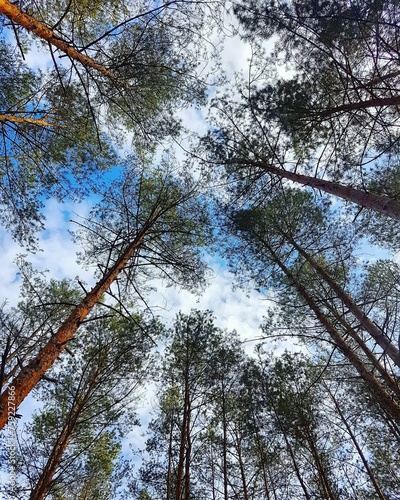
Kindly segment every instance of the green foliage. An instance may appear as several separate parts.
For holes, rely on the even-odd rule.
[[[112,266],[126,249],[135,239],[140,231],[144,231],[143,240],[137,251],[134,268],[126,273],[125,285],[136,287],[143,281],[143,294],[146,280],[157,274],[170,283],[175,283],[193,289],[204,284],[205,267],[201,260],[202,246],[210,241],[212,234],[207,204],[202,200],[199,188],[189,176],[176,177],[170,160],[164,159],[158,168],[149,168],[137,159],[130,158],[129,163],[120,178],[110,184],[106,195],[90,213],[89,220],[84,222],[86,228],[77,233],[77,239],[85,249],[85,254],[81,256],[86,263],[96,263],[104,271]]]

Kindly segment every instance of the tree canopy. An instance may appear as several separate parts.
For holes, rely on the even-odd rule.
[[[395,499],[400,487],[400,391],[399,144],[400,71],[398,67],[400,7],[396,0],[255,0],[226,3],[222,0],[147,0],[0,2],[0,232],[9,246],[4,248],[5,287],[19,290],[19,300],[0,301],[0,363],[1,493],[8,498],[174,500]],[[75,272],[54,238],[55,229],[63,247],[77,253]],[[45,270],[50,249],[67,271]],[[13,252],[18,271],[14,276],[7,258]],[[238,66],[232,55],[249,54]],[[241,68],[230,78],[232,63]],[[217,294],[204,298],[214,284]],[[258,330],[254,325],[255,317],[263,318]]]

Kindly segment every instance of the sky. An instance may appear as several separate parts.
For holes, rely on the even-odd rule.
[[[160,282],[155,283],[157,290],[151,293],[149,303],[165,324],[170,327],[175,316],[180,311],[188,314],[192,308],[213,311],[216,318],[216,325],[229,331],[236,330],[243,341],[247,352],[252,352],[255,342],[250,341],[261,336],[259,328],[269,304],[265,297],[254,291],[245,291],[232,287],[233,277],[224,261],[219,257],[205,256],[211,271],[209,285],[200,297],[172,286],[167,288]],[[48,272],[48,276],[57,279],[70,278],[74,280],[77,276],[90,287],[95,283],[92,273],[82,268],[77,262],[77,252],[80,250],[73,241],[69,231],[75,228],[69,219],[87,215],[92,204],[91,200],[87,199],[79,203],[70,202],[62,204],[54,200],[48,200],[45,204],[46,229],[39,234],[39,251],[30,255],[14,241],[4,229],[0,227],[0,251],[1,259],[0,282],[0,303],[12,306],[18,304],[20,281],[16,259],[18,255],[24,254],[35,270]],[[228,81],[232,80],[237,72],[246,72],[251,49],[236,36],[229,36],[220,52],[223,67]],[[123,451],[127,453],[131,444],[135,449],[144,445],[144,434],[145,424],[150,415],[149,411],[153,399],[153,385],[151,385],[138,410],[144,427],[133,430],[123,444]],[[190,108],[179,112],[183,122],[192,132],[202,135],[207,131],[206,109],[200,110]],[[23,434],[25,424],[30,420],[33,409],[38,407],[38,403],[29,395],[18,411],[24,416],[18,423],[18,431]],[[52,62],[48,55],[33,50],[26,55],[26,61],[31,67],[44,69]],[[177,145],[175,149],[177,159],[183,159],[185,152]],[[229,16],[225,19],[226,33],[230,33],[230,26],[234,21]],[[214,95],[216,88],[209,87],[209,96]],[[221,33],[215,33],[215,42],[221,37]],[[187,145],[183,140],[182,145],[185,149]]]

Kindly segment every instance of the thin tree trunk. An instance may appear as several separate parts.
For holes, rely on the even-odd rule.
[[[175,496],[176,500],[181,500],[182,498],[184,476],[185,464],[186,441],[187,437],[187,432],[189,412],[190,403],[189,384],[189,362],[188,341],[186,338],[186,349],[185,372],[185,378],[184,382],[185,386],[183,414],[182,423],[180,444],[178,465],[177,474],[176,494]]]
[[[102,371],[101,365],[98,367],[87,387],[84,394],[80,397],[77,393],[74,404],[69,413],[68,419],[63,428],[57,440],[35,487],[32,491],[30,496],[30,500],[42,500],[47,494],[53,477],[65,451],[75,431],[79,419]]]
[[[309,424],[302,415],[301,420],[306,436],[306,438],[310,447],[312,456],[316,466],[318,474],[319,482],[322,488],[322,494],[324,499],[329,500],[337,500],[337,495],[334,494],[331,487],[330,482],[327,476],[325,468],[321,462],[320,455],[318,450],[316,446],[315,439],[311,430]]]
[[[339,403],[326,384],[324,386],[330,396],[341,419],[344,424],[355,447],[358,453],[366,471],[371,480],[379,500],[387,500],[383,493],[378,483],[372,470],[369,465],[367,460],[359,445],[355,435],[352,430],[346,418],[341,410]]]
[[[157,219],[157,215],[154,215],[143,227],[115,264],[86,296],[77,307],[75,307],[68,317],[57,331],[43,348],[39,352],[35,358],[30,361],[10,383],[5,391],[0,397],[0,430],[6,425],[8,418],[8,400],[10,395],[13,395],[16,409],[18,408],[24,399],[35,386],[43,375],[53,364],[72,338],[80,326],[96,304],[114,281],[141,245],[145,236]]]
[[[32,491],[30,496],[30,500],[42,500],[48,492],[49,486],[56,470],[62,459],[62,457],[72,437],[76,424],[76,420],[74,420],[65,425],[53,449],[44,469],[43,470],[35,487]]]
[[[281,261],[270,246],[265,241],[264,243],[278,266],[289,279],[314,313],[316,317],[335,343],[355,368],[371,392],[373,396],[383,409],[385,409],[393,418],[396,422],[400,422],[400,406],[382,386],[372,373],[370,373],[360,358],[350,347],[337,331],[329,320],[323,313],[312,296],[308,293],[306,289],[288,268]]]
[[[278,427],[282,433],[285,443],[290,455],[295,471],[297,478],[299,481],[304,494],[306,500],[311,500],[311,497],[308,491],[298,466],[296,458],[289,440],[283,427],[281,422],[280,417],[272,400],[269,400],[274,413],[277,420]]]
[[[222,444],[223,450],[222,449],[223,457],[223,474],[224,496],[224,500],[228,500],[228,460],[227,455],[228,451],[227,442],[227,422],[226,407],[225,386],[222,380],[222,422],[223,440]]]
[[[263,481],[266,498],[268,500],[270,500],[270,495],[268,483],[267,472],[265,461],[264,450],[263,444],[261,442],[261,438],[258,431],[256,431],[256,436],[255,436],[257,447],[258,453],[260,458]]]
[[[237,448],[239,465],[242,482],[243,490],[243,500],[249,500],[249,496],[248,491],[244,464],[242,456],[241,441],[238,435],[237,428],[235,433],[236,435]]]
[[[97,62],[90,57],[83,54],[64,40],[60,38],[47,26],[33,17],[23,12],[14,4],[7,0],[0,0],[0,13],[7,17],[15,24],[21,26],[30,32],[45,40],[63,52],[67,54],[70,58],[80,62],[84,67],[94,69],[107,77],[124,84],[126,87],[126,82],[120,80],[115,73],[107,69],[104,65]]]
[[[185,500],[190,500],[190,477],[191,455],[192,448],[191,431],[191,410],[189,402],[188,415],[186,429],[186,444],[187,444],[185,460],[185,487],[184,496]]]
[[[326,305],[329,309],[334,315],[336,320],[345,328],[345,333],[349,335],[357,344],[362,350],[366,356],[368,360],[381,376],[387,387],[391,389],[396,396],[400,399],[400,389],[399,385],[396,381],[388,372],[385,368],[376,357],[374,353],[370,350],[362,338],[358,334],[352,326],[347,323],[333,308],[328,305]]]
[[[171,482],[172,462],[173,440],[173,419],[171,414],[170,423],[169,443],[168,450],[168,465],[166,483],[166,500],[170,500],[171,488]]]
[[[301,247],[291,238],[288,239],[294,247],[318,273],[339,297],[357,319],[360,323],[361,327],[370,334],[382,349],[393,361],[400,368],[400,355],[399,351],[374,323],[372,323],[366,315],[358,306],[338,283],[331,277],[327,271],[316,262],[316,260]]]
[[[299,184],[323,191],[372,210],[392,218],[400,220],[400,203],[386,196],[382,196],[326,180],[321,179],[314,177],[287,171],[280,168],[274,167],[264,162],[248,160],[243,160],[237,159],[229,163],[246,166],[255,166],[271,174],[282,178],[287,179]]]

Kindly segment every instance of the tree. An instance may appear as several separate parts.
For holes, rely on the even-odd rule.
[[[128,432],[137,421],[134,410],[138,399],[138,388],[142,385],[151,364],[150,352],[160,331],[160,326],[154,321],[148,322],[133,312],[130,321],[115,314],[112,318],[99,319],[87,324],[79,339],[75,339],[69,345],[74,355],[68,354],[40,385],[41,400],[45,403],[43,407],[35,416],[28,432],[29,439],[23,442],[20,451],[20,472],[29,479],[28,490],[31,499],[41,499],[51,493],[56,496],[61,493],[69,498],[83,495],[87,498],[109,498],[111,493],[111,477],[120,448],[120,438]],[[71,479],[76,483],[73,494],[70,490]]]
[[[311,262],[309,256],[311,251],[327,269],[338,267],[333,259],[349,251],[352,246],[346,248],[347,234],[335,232],[332,225],[327,225],[323,209],[315,206],[306,208],[307,200],[311,201],[309,194],[299,191],[287,191],[270,199],[268,206],[234,212],[231,217],[233,221],[232,228],[239,240],[243,240],[243,248],[227,248],[236,268],[243,262],[244,268],[249,270],[250,276],[258,285],[265,288],[270,284],[277,286],[282,290],[283,303],[289,303],[297,300],[289,291],[291,286],[312,311],[321,326],[357,370],[374,396],[395,420],[399,419],[398,384],[390,377],[391,368],[380,382],[372,372],[378,361],[365,346],[365,340],[354,335],[352,329],[338,320],[348,316],[347,308],[362,323],[355,326],[351,319],[346,320],[351,325],[365,330],[366,324],[365,312],[358,314],[361,310],[347,294],[343,295],[343,287],[329,277],[327,272],[314,259],[309,274],[307,266]],[[396,348],[378,328],[374,340],[382,341],[383,346],[389,341],[394,360],[398,360]],[[354,339],[361,350],[360,355],[356,353],[352,345]],[[364,354],[374,361],[372,367],[368,367],[367,361],[363,359]],[[392,389],[397,395],[394,401],[391,393]],[[307,218],[307,231],[305,227],[305,218]],[[268,266],[263,272],[260,268]]]
[[[44,57],[51,57],[53,68],[42,72],[26,68],[14,48],[2,42],[3,57],[0,71],[4,87],[0,102],[0,124],[3,140],[0,144],[0,165],[2,182],[1,201],[7,208],[2,214],[2,221],[19,241],[34,246],[34,231],[43,227],[42,209],[44,196],[60,199],[79,198],[97,189],[102,170],[116,166],[123,161],[116,157],[113,149],[132,139],[137,154],[145,156],[168,136],[176,137],[181,127],[175,115],[176,109],[204,102],[205,74],[201,78],[196,75],[199,58],[203,56],[207,33],[203,29],[210,19],[208,5],[176,0],[162,4],[144,1],[126,2],[122,0],[88,6],[87,2],[76,0],[63,7],[59,2],[48,1],[30,5],[24,13],[20,7],[6,0],[0,3],[0,17],[4,26],[11,26],[22,55],[32,44],[31,33],[38,42],[37,48]],[[214,11],[220,9],[219,2],[215,2]]]
[[[0,40],[1,61],[0,66],[1,89],[0,96],[0,123],[2,139],[0,146],[0,201],[3,207],[1,221],[19,242],[35,248],[35,231],[43,227],[43,216],[41,211],[44,199],[52,197],[58,200],[80,199],[90,191],[89,185],[94,181],[94,174],[98,176],[116,163],[116,156],[105,134],[99,132],[89,115],[86,101],[77,90],[77,85],[60,75],[61,84],[54,84],[54,74],[35,73],[24,65],[22,60],[10,45]]]
[[[141,298],[139,271],[143,270],[145,276],[149,267],[164,277],[187,287],[195,287],[203,278],[204,267],[199,260],[199,247],[208,236],[207,215],[203,204],[196,199],[196,189],[189,179],[176,181],[164,162],[162,171],[152,171],[148,174],[140,165],[126,173],[125,177],[115,182],[105,199],[94,209],[86,230],[82,231],[80,238],[87,241],[85,261],[95,264],[100,270],[98,282],[71,311],[56,332],[33,358],[15,376],[1,396],[1,427],[7,422],[7,396],[9,387],[15,388],[15,403],[17,407],[45,373],[50,368],[84,321],[115,281],[120,293],[126,293],[130,289],[136,290]],[[111,295],[115,301],[116,295],[111,291]]]
[[[259,2],[237,2],[234,7],[245,39],[254,45],[247,82],[239,78],[232,88],[214,98],[211,116],[212,128],[205,142],[210,163],[223,166],[221,174],[229,181],[236,179],[248,190],[256,180],[262,178],[264,193],[286,180],[337,196],[358,206],[351,208],[356,218],[361,214],[365,224],[365,233],[379,241],[378,230],[386,217],[380,217],[376,225],[374,212],[397,220],[386,222],[389,243],[389,233],[397,234],[399,216],[398,193],[384,187],[396,183],[399,153],[398,140],[397,83],[400,76],[395,61],[397,7],[391,1],[366,4],[362,2]],[[272,53],[268,55],[262,47],[265,41],[273,45]]]
[[[278,52],[285,66],[294,72],[294,76],[280,78],[254,93],[256,110],[279,120],[297,143],[315,150],[315,146],[324,146],[323,156],[326,161],[333,160],[332,165],[339,176],[340,162],[345,168],[351,161],[353,169],[371,161],[370,155],[379,155],[391,149],[395,151],[398,140],[397,86],[399,75],[395,55],[397,46],[396,25],[398,6],[391,1],[365,3],[360,1],[320,2],[299,2],[295,0],[286,3],[264,2],[239,3],[235,5],[235,11],[247,36],[252,39],[270,39],[275,35],[273,53],[278,59]],[[267,103],[273,104],[268,109]]]

